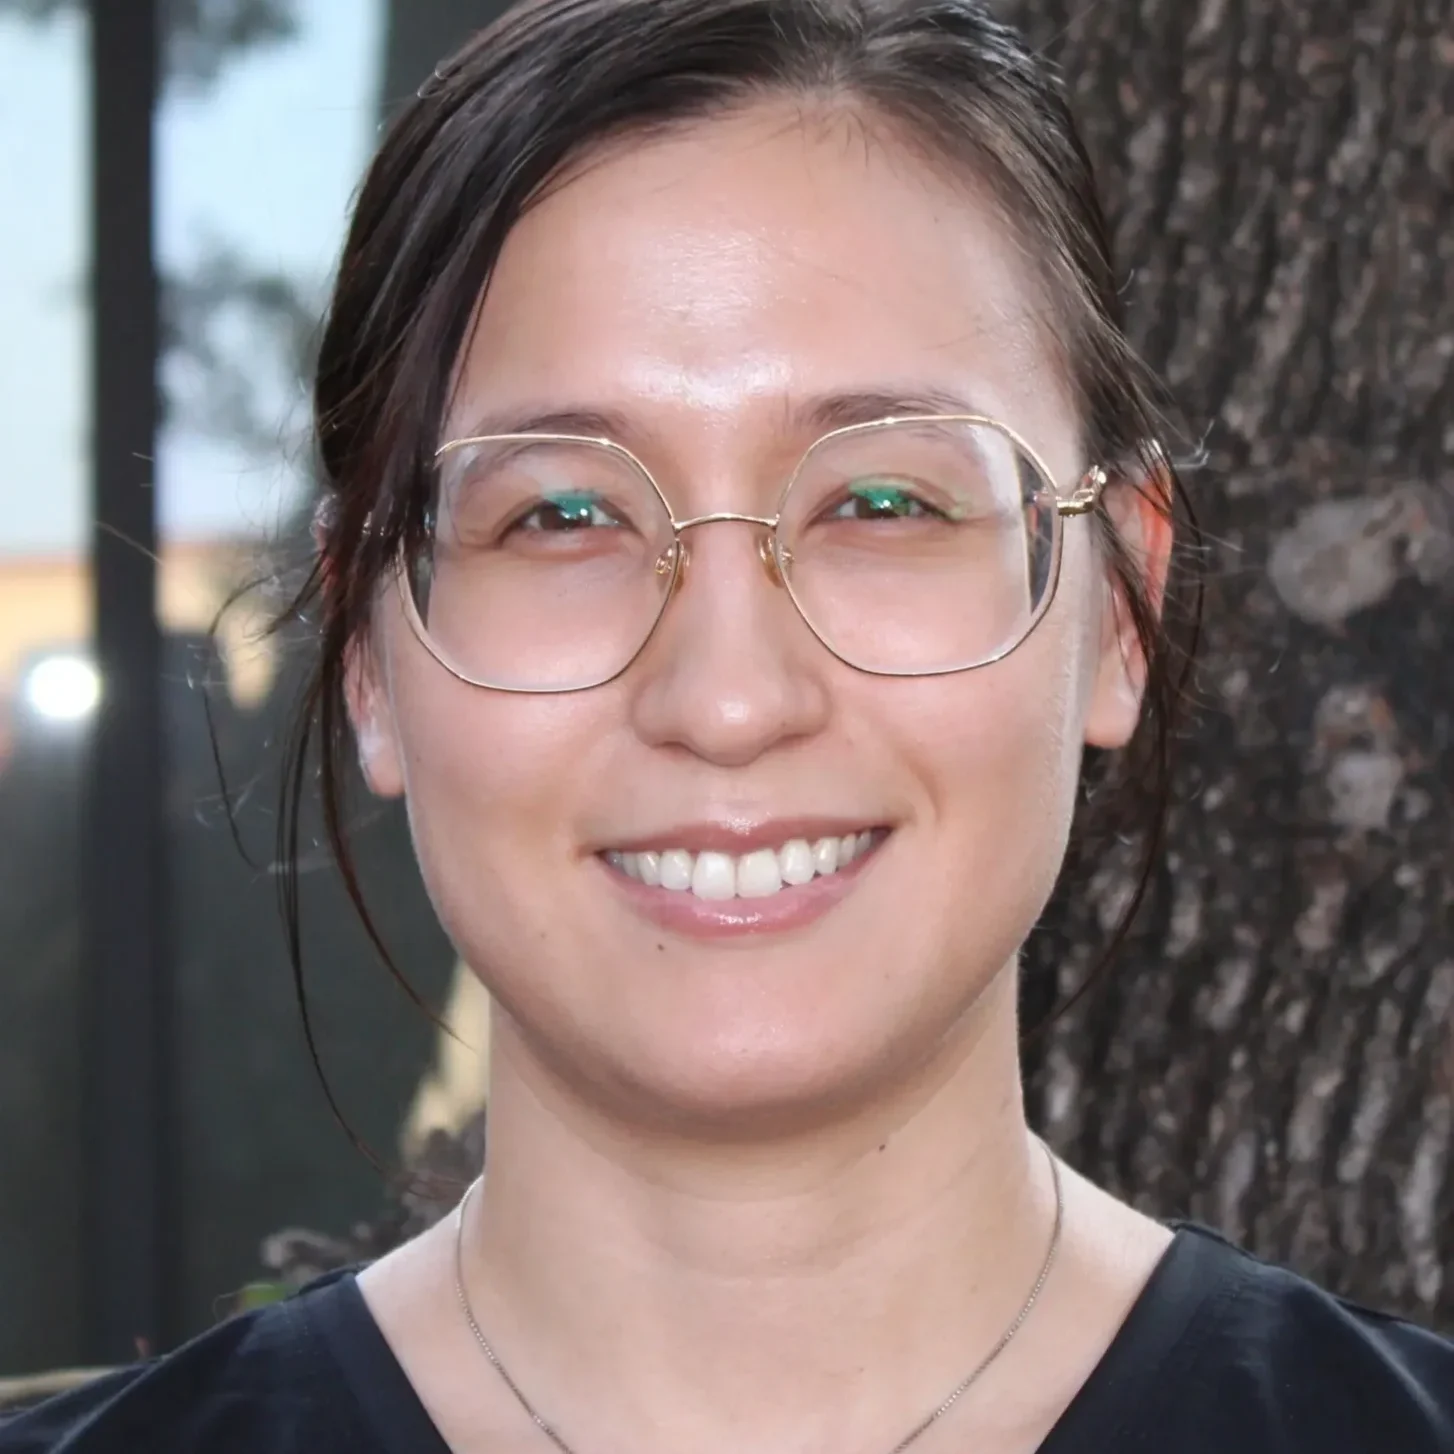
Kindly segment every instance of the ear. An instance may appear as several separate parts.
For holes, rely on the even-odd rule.
[[[1095,674],[1086,715],[1084,738],[1089,746],[1112,749],[1123,747],[1130,741],[1140,717],[1147,672],[1146,656],[1132,617],[1123,582],[1108,551],[1103,551],[1101,626]],[[1129,568],[1139,573],[1148,602],[1159,618],[1162,609],[1173,540],[1171,508],[1172,480],[1168,470],[1158,469],[1137,477],[1120,476],[1110,484],[1103,499]]]
[[[386,669],[373,638],[357,637],[347,648],[344,666],[345,704],[358,749],[361,768],[370,790],[380,797],[400,797],[404,791],[402,763],[387,685]],[[334,571],[329,549],[329,533],[337,503],[335,496],[325,495],[319,500],[311,524],[311,533],[318,556],[321,587],[325,601],[334,584]]]
[[[358,750],[360,765],[369,788],[375,795],[388,798],[401,796],[405,790],[402,757],[388,686],[386,666],[372,640],[360,639],[350,647],[345,667],[345,698]]]

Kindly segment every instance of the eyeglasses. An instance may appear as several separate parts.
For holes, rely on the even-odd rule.
[[[772,515],[715,512],[678,520],[652,474],[630,451],[606,439],[550,434],[509,434],[453,440],[438,449],[423,548],[399,563],[405,613],[418,639],[445,668],[467,684],[508,692],[561,693],[599,686],[623,674],[645,647],[689,570],[688,531],[732,522],[755,527],[760,558],[771,583],[784,589],[811,632],[837,659],[862,672],[887,676],[926,676],[966,671],[1004,658],[1028,637],[1053,600],[1060,569],[1064,518],[1092,511],[1108,478],[1098,465],[1087,470],[1071,493],[1061,495],[1031,448],[1008,427],[984,416],[894,417],[833,430],[811,445],[791,474]]]

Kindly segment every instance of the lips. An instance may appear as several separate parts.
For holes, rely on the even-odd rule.
[[[736,899],[766,899],[821,878],[831,877],[872,851],[887,834],[885,829],[866,826],[852,832],[814,837],[792,836],[777,844],[761,844],[735,854],[716,848],[691,849],[666,843],[654,848],[605,850],[601,856],[615,871],[646,886],[714,902]]]

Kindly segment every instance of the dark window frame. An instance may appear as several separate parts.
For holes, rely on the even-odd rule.
[[[175,1334],[175,1168],[171,1116],[173,964],[166,914],[165,749],[161,708],[161,638],[156,608],[157,524],[153,478],[158,418],[159,292],[154,260],[154,122],[158,90],[160,26],[156,0],[90,0],[92,371],[92,510],[93,648],[104,694],[92,730],[84,809],[82,1015],[83,1069],[83,1356],[107,1364],[169,1346]]]

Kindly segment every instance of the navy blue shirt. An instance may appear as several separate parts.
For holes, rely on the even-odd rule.
[[[1040,1454],[1454,1454],[1454,1343],[1404,1322],[1338,1300],[1289,1272],[1258,1261],[1202,1228],[1182,1226],[1108,1351],[1041,1447]],[[340,1273],[317,1282],[288,1301],[227,1321],[169,1356],[113,1374],[0,1423],[0,1454],[383,1454],[450,1454],[367,1310],[353,1273]]]

